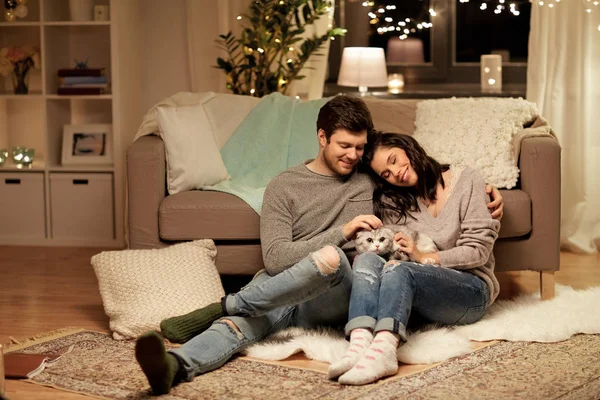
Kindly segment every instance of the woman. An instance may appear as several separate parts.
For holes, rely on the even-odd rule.
[[[398,372],[397,347],[407,339],[406,326],[412,311],[430,321],[449,325],[473,323],[480,319],[499,293],[499,285],[494,273],[494,260],[492,249],[501,224],[491,217],[486,205],[485,184],[479,173],[471,168],[462,169],[436,162],[410,135],[386,133],[376,135],[368,144],[362,160],[372,171],[377,183],[374,195],[375,212],[387,224],[406,224],[410,229],[427,235],[432,238],[440,251],[422,255],[409,236],[399,233],[394,238],[401,250],[410,256],[411,261],[386,261],[373,253],[363,253],[356,258],[353,265],[353,281],[346,334],[350,337],[350,345],[344,357],[329,367],[329,377],[345,384],[366,384]]]

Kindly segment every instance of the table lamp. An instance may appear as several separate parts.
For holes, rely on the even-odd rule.
[[[361,95],[366,95],[369,86],[382,87],[387,86],[387,71],[384,51],[382,48],[360,47],[347,47],[343,49],[342,60],[337,83],[340,86],[358,87]]]

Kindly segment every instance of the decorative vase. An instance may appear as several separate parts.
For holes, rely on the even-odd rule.
[[[14,94],[28,94],[29,90],[29,74],[30,68],[29,66],[19,65],[17,64],[12,74],[12,81],[14,90]]]

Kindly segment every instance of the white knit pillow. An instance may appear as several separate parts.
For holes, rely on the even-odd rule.
[[[521,98],[452,98],[421,101],[417,106],[414,137],[425,149],[428,153],[441,163],[448,163],[462,168],[469,167],[479,170],[486,182],[500,188],[511,188],[515,186],[519,177],[518,161],[513,150],[513,138],[524,129],[524,125],[533,121],[539,115],[536,105]]]
[[[184,314],[214,302],[218,302],[225,294],[214,262],[217,251],[214,242],[208,238],[174,245],[160,249],[138,250],[106,251],[92,257],[91,262],[97,277],[105,312],[110,319],[110,328],[113,332],[113,338],[119,340],[136,338],[148,330],[158,330],[161,321],[166,318]]]

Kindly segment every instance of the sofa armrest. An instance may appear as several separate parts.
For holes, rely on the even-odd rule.
[[[532,231],[529,239],[536,244],[530,248],[530,253],[537,253],[537,270],[541,269],[548,270],[558,270],[560,258],[560,230],[561,208],[561,149],[559,144],[555,139],[547,137],[533,137],[522,140],[519,161],[521,189],[530,195],[532,203],[531,215],[532,221]],[[545,260],[539,260],[541,255]]]
[[[166,246],[160,239],[158,213],[160,204],[167,194],[166,183],[166,164],[164,144],[161,138],[157,136],[144,136],[133,142],[126,151],[127,174],[128,214],[129,248],[133,249],[156,248]]]

